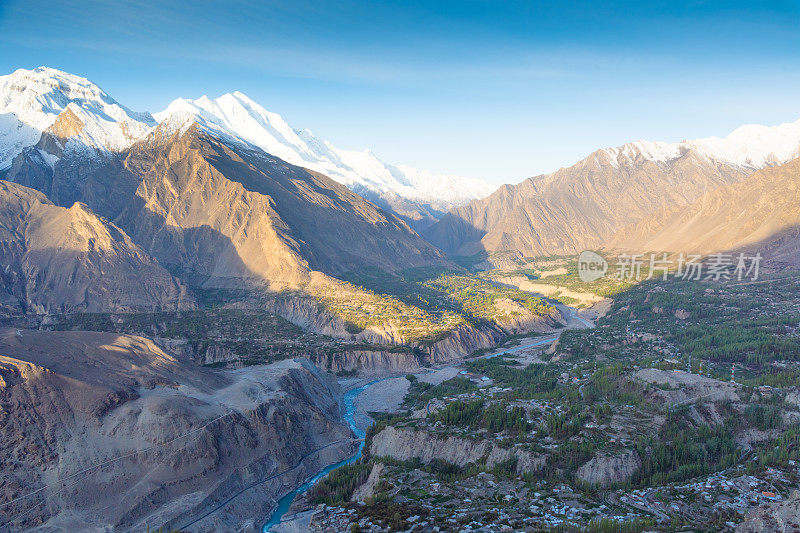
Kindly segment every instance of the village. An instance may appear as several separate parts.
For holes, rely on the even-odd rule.
[[[312,531],[385,531],[389,523],[392,530],[425,531],[736,531],[754,512],[793,498],[800,481],[800,462],[795,445],[800,393],[790,378],[798,369],[793,360],[778,360],[762,366],[718,361],[683,352],[686,342],[664,333],[665,304],[652,303],[641,318],[620,320],[614,312],[594,330],[579,330],[562,335],[556,344],[502,352],[471,360],[446,380],[429,383],[413,378],[399,415],[378,423],[367,440],[372,452],[368,465],[379,474],[368,498],[361,494],[350,502],[308,503]],[[701,289],[701,297],[693,296],[694,308],[682,300],[674,320],[690,323],[706,299],[718,298],[720,293]],[[650,289],[616,306],[626,310],[634,299],[675,299],[669,292]],[[386,423],[400,447],[385,446]]]

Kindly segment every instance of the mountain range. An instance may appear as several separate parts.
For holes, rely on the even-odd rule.
[[[37,144],[43,131],[50,129],[64,140],[71,139],[69,146],[61,146],[60,149],[81,150],[90,155],[111,151],[119,151],[145,136],[157,123],[149,113],[136,113],[119,104],[101,89],[87,79],[45,67],[32,70],[19,69],[12,74],[0,77],[0,171],[8,168],[23,149]],[[50,157],[47,162],[52,165],[54,160]]]
[[[751,125],[741,127],[725,138],[710,138],[676,143],[634,142],[615,148],[598,150],[577,163],[550,174],[532,177],[516,185],[505,185],[487,197],[453,209],[438,222],[422,232],[428,240],[450,255],[467,256],[482,253],[508,253],[524,256],[577,253],[584,249],[608,247],[623,244],[636,248],[646,245],[646,241],[623,240],[614,236],[620,231],[666,211],[686,209],[716,189],[732,192],[737,184],[759,169],[785,164],[800,155],[800,121],[773,127]],[[773,189],[751,190],[755,194],[770,194]]]
[[[755,172],[742,181],[707,192],[689,206],[664,209],[618,232],[609,244],[609,248],[709,254],[714,252],[730,250],[761,254],[783,268],[800,267],[800,159],[794,159],[785,164],[766,167]]]
[[[213,99],[204,96],[195,100],[177,99],[155,117],[160,121],[173,117],[192,117],[202,128],[219,137],[244,140],[289,163],[311,169],[326,175],[368,199],[403,216],[414,225],[422,227],[438,219],[450,208],[490,194],[494,188],[480,180],[436,174],[406,166],[386,164],[370,151],[342,150],[323,140],[317,138],[308,130],[294,130],[277,114],[268,111],[242,93],[235,92]]]
[[[423,227],[435,221],[449,208],[489,194],[493,188],[481,180],[438,174],[401,165],[391,165],[383,162],[369,150],[359,151],[343,150],[315,137],[307,130],[294,130],[277,114],[268,111],[241,93],[226,94],[214,100],[204,96],[195,100],[177,99],[159,114],[135,113],[117,102],[96,85],[84,78],[46,67],[30,70],[20,69],[9,75],[0,76],[0,172],[12,165],[14,159],[24,148],[36,145],[42,132],[49,129],[58,136],[72,139],[71,145],[60,147],[69,151],[78,150],[93,156],[107,152],[121,151],[147,136],[159,122],[170,119],[184,122],[190,118],[204,130],[230,143],[257,147],[287,162],[322,173],[381,206],[394,211],[413,224]],[[47,161],[52,166],[54,154],[50,149]],[[79,122],[82,126],[76,135],[73,130]]]
[[[18,126],[4,129],[6,161],[11,161],[2,178],[42,192],[55,204],[70,209],[76,203],[125,232],[135,243],[161,265],[197,286],[232,287],[254,284],[293,288],[308,282],[313,271],[333,275],[363,267],[377,267],[388,270],[446,263],[446,258],[393,214],[376,206],[323,174],[285,162],[242,138],[218,131],[214,124],[195,114],[167,113],[158,124],[149,114],[136,114],[124,108],[87,80],[49,69],[18,71],[3,80],[4,124],[17,120]],[[38,138],[30,132],[39,127]]]
[[[94,245],[108,262],[123,257],[122,280],[133,256],[170,290],[152,287],[166,297],[151,302],[156,308],[192,305],[182,284],[198,287],[238,287],[260,285],[275,288],[305,287],[317,273],[333,278],[369,267],[393,272],[411,267],[451,265],[446,256],[505,253],[517,257],[575,253],[590,248],[711,250],[715,248],[733,249],[791,231],[797,204],[792,193],[797,173],[791,161],[800,155],[800,121],[773,127],[747,125],[726,136],[673,143],[639,141],[596,151],[572,166],[489,192],[485,183],[384,164],[370,152],[343,151],[305,131],[293,130],[285,121],[238,92],[216,98],[178,99],[156,115],[131,111],[86,79],[42,66],[0,77],[0,177],[17,185],[3,190],[6,209],[21,205],[19,198],[40,206],[36,211],[80,213],[93,224],[90,233],[115,236],[75,247],[85,254]],[[8,261],[19,274],[7,283],[7,301],[23,309],[80,309],[87,304],[49,286],[49,294],[66,296],[52,300],[34,298],[42,279],[67,281],[54,274],[28,275],[37,269],[63,264],[59,261],[41,260],[34,267],[30,236],[15,234],[15,224],[35,215],[28,209],[6,216]],[[792,263],[793,245],[770,244],[775,253]],[[69,233],[75,222],[61,214],[58,232]],[[47,235],[53,242],[73,242],[75,236]],[[136,308],[139,303],[119,300],[120,309]],[[20,185],[43,193],[24,192]],[[80,259],[84,269],[92,262]]]
[[[437,480],[435,506],[440,504],[438,469],[464,485],[478,467],[509,486],[528,474],[559,481],[614,479],[613,490],[628,490],[637,472],[661,462],[677,427],[691,430],[736,421],[726,438],[732,457],[747,458],[733,444],[739,421],[775,411],[749,411],[726,381],[719,408],[684,402],[708,398],[714,378],[672,370],[671,350],[688,330],[713,344],[733,338],[726,350],[746,361],[781,351],[796,356],[796,297],[778,313],[776,293],[796,294],[796,283],[774,286],[751,302],[737,286],[727,299],[706,284],[680,296],[662,288],[635,287],[589,309],[577,309],[582,293],[552,284],[554,304],[530,293],[538,290],[515,260],[512,271],[470,272],[456,256],[524,257],[571,254],[586,249],[712,253],[719,250],[759,252],[781,266],[800,267],[800,121],[774,127],[744,126],[727,137],[668,143],[640,141],[596,151],[574,165],[490,192],[486,183],[385,164],[372,153],[342,150],[290,125],[240,93],[176,101],[156,114],[132,112],[85,78],[43,67],[0,76],[0,332],[0,529],[75,530],[136,530],[258,531],[289,488],[299,487],[326,467],[348,457],[391,456],[398,462],[382,474],[355,461],[359,490],[400,490],[408,480]],[[365,440],[352,433],[362,412],[353,397],[382,378],[410,373],[385,383],[406,384],[371,401],[379,409],[411,408],[414,418],[398,430],[394,414]],[[385,515],[408,510],[408,528],[438,523],[406,500],[377,498],[357,507]],[[461,412],[445,406],[479,402],[481,426],[461,427]],[[540,362],[537,350],[551,343],[546,364],[505,365],[505,356]],[[693,418],[666,420],[662,405],[682,405]],[[491,352],[513,338],[513,347],[458,368],[464,358]],[[634,325],[668,324],[669,334],[635,333]],[[410,465],[415,473],[394,484],[381,477]],[[343,396],[333,372],[351,384],[370,383]],[[437,386],[423,380],[432,371],[447,374]],[[640,369],[643,356],[669,366]],[[568,278],[567,261],[547,274]],[[574,442],[603,444],[600,448],[570,449]],[[638,432],[621,434],[615,416]],[[741,389],[759,401],[764,387]],[[533,396],[549,398],[545,409],[535,408]],[[455,412],[458,435],[445,433]],[[604,370],[604,359],[629,374]],[[763,399],[776,406],[771,385]],[[704,460],[706,448],[685,455]],[[544,333],[525,345],[523,334]],[[608,454],[632,445],[623,457]]]

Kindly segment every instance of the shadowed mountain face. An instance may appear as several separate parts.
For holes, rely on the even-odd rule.
[[[646,219],[619,232],[609,244],[611,248],[678,252],[693,252],[706,254],[719,251],[745,249],[760,252],[771,261],[793,266],[800,266],[800,182],[800,158],[782,165],[759,170],[741,182],[722,187],[703,195],[695,202],[688,206],[663,210]]]
[[[84,205],[77,203],[68,208],[53,205],[42,193],[12,183],[0,182],[0,261],[4,267],[0,275],[3,281],[2,304],[10,312],[71,312],[75,311],[177,309],[194,307],[193,300],[187,296],[185,288],[162,267],[133,243],[123,231],[99,218]]]
[[[575,165],[548,175],[531,178],[515,186],[506,185],[485,199],[452,210],[436,224],[424,232],[429,241],[451,255],[472,255],[481,251],[498,252],[512,251],[527,256],[576,253],[584,249],[602,246],[619,229],[662,209],[690,205],[706,192],[742,179],[748,174],[747,170],[733,165],[711,161],[692,150],[686,150],[677,157],[666,161],[655,161],[634,150],[632,154],[621,155],[599,150]]]
[[[50,173],[35,159],[36,152],[29,150],[19,156],[7,178],[49,192],[59,187],[80,191],[80,200],[124,229],[134,241],[163,264],[205,286],[237,286],[244,282],[268,283],[277,286],[296,286],[307,281],[311,270],[333,275],[361,267],[379,267],[387,270],[447,263],[442,254],[423,240],[403,222],[321,174],[291,165],[258,149],[235,143],[226,144],[199,129],[195,124],[164,124],[144,139],[76,181],[69,170],[73,164],[69,158],[58,159]]]

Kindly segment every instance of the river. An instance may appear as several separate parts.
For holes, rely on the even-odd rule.
[[[271,533],[273,527],[279,524],[288,511],[295,497],[304,493],[331,471],[341,466],[355,462],[361,457],[364,444],[365,430],[358,427],[355,421],[356,407],[356,400],[359,395],[374,384],[397,376],[390,376],[382,379],[375,380],[346,392],[343,397],[344,407],[344,414],[343,418],[358,439],[362,439],[356,453],[352,456],[342,461],[328,466],[317,474],[305,481],[302,485],[279,500],[277,507],[263,528],[263,533]],[[541,338],[531,343],[510,348],[503,351],[483,356],[488,357],[510,354],[529,348],[540,346],[544,344],[551,343],[557,339],[561,332]],[[577,310],[573,310],[569,318],[580,322],[582,327],[593,327],[592,323],[577,316]],[[429,374],[432,370],[427,370],[416,375]],[[451,366],[437,369],[442,370]],[[461,366],[461,363],[453,366]]]
[[[352,456],[342,461],[329,465],[317,474],[305,481],[302,485],[279,500],[277,507],[263,528],[263,533],[270,533],[273,527],[279,523],[288,511],[295,497],[305,492],[331,471],[341,466],[355,462],[361,457],[364,444],[363,439],[359,444],[357,452]],[[356,411],[355,402],[358,395],[371,386],[381,380],[376,380],[348,391],[343,395],[344,411],[343,418],[357,438],[364,439],[365,431],[356,426],[354,416]]]

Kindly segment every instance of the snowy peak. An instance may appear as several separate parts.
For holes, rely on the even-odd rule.
[[[745,125],[735,130],[725,138],[711,137],[688,142],[696,149],[708,157],[732,163],[738,166],[756,168],[778,165],[800,156],[800,120],[771,127],[762,125]]]
[[[150,113],[136,113],[119,104],[98,86],[87,79],[47,67],[40,67],[32,70],[21,69],[0,78],[0,170],[10,167],[15,157],[29,147],[39,147],[39,157],[52,166],[66,152],[94,157],[105,152],[117,152],[144,138],[161,122],[161,131],[177,131],[195,123],[203,130],[228,142],[249,144],[290,163],[320,172],[384,206],[394,209],[401,204],[411,218],[427,216],[490,194],[494,188],[482,181],[432,173],[408,167],[386,164],[370,151],[341,150],[307,130],[294,130],[280,115],[269,111],[239,91],[213,99],[205,95],[195,100],[177,99],[154,118]],[[43,132],[49,132],[48,143],[40,144]]]
[[[293,164],[307,166],[317,160],[309,152],[304,142],[290,126],[277,114],[271,113],[251,100],[241,93],[226,94],[213,100],[205,95],[195,100],[179,99],[172,102],[164,111],[155,114],[156,119],[160,122],[174,116],[186,117],[192,116],[201,128],[215,135],[230,139],[243,141],[256,146],[273,155]]]
[[[672,143],[652,141],[636,141],[618,147],[604,149],[610,163],[615,166],[633,162],[639,157],[658,163],[665,163],[681,156],[690,150],[712,162],[730,165],[743,169],[753,170],[769,166],[781,165],[800,156],[800,120],[790,123],[785,123],[777,126],[747,125],[739,127],[726,137],[711,137]]]
[[[119,104],[99,87],[87,79],[47,67],[40,67],[32,70],[20,69],[9,75],[0,76],[0,169],[8,167],[15,156],[25,148],[38,143],[42,133],[52,127],[62,113],[67,112],[73,125],[80,123],[82,127],[73,131],[66,149],[106,151],[119,151],[145,136],[156,124],[150,113],[136,113]]]
[[[267,110],[239,91],[213,99],[203,96],[195,100],[177,99],[162,112],[155,115],[160,122],[174,116],[193,115],[201,128],[220,137],[247,142],[290,163],[320,172],[360,193],[379,197],[396,196],[407,200],[435,204],[438,209],[447,209],[490,194],[494,188],[483,181],[433,173],[404,166],[393,166],[383,162],[369,150],[360,151],[339,149],[327,141],[317,138],[308,130],[294,130],[280,115]]]

